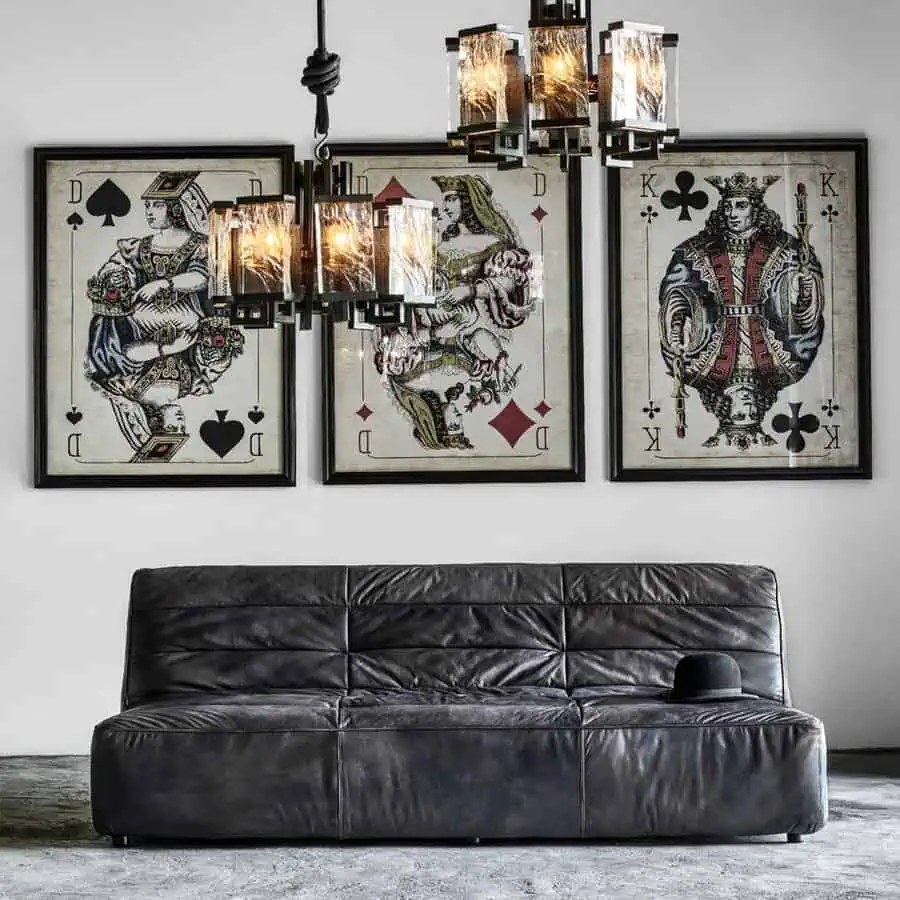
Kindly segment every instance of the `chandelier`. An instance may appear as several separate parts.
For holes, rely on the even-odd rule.
[[[291,194],[241,197],[212,203],[209,210],[209,291],[215,313],[244,328],[268,328],[296,322],[300,330],[310,330],[314,313],[360,330],[405,325],[413,307],[435,305],[435,204],[403,196],[353,194],[350,164],[333,165],[327,143],[330,124],[327,99],[340,84],[340,58],[325,47],[325,0],[317,0],[318,46],[308,59],[300,82],[316,97],[314,160],[294,163]],[[495,164],[501,169],[523,167],[529,154],[558,156],[564,169],[570,156],[592,155],[595,128],[604,166],[631,166],[636,159],[656,159],[663,147],[678,137],[678,37],[657,26],[617,22],[599,35],[598,73],[594,71],[590,0],[532,0],[529,28],[530,74],[526,64],[524,35],[502,25],[465,29],[447,40],[451,98],[449,143],[466,149],[469,161]]]
[[[332,164],[327,141],[330,124],[327,100],[340,83],[340,58],[325,48],[325,0],[317,0],[318,48],[308,57],[301,81],[316,98],[314,159],[294,164],[292,194],[242,197],[212,203],[209,209],[209,295],[216,313],[245,328],[267,328],[296,322],[301,330],[311,329],[313,314],[326,315],[355,329],[372,330],[379,326],[404,325],[412,307],[435,305],[435,211],[433,202],[408,198],[351,193],[352,173],[349,163]]]
[[[628,22],[611,23],[599,36],[598,71],[594,72],[590,0],[532,0],[529,27],[530,75],[526,63],[524,34],[499,24],[467,29],[447,39],[450,111],[447,139],[452,146],[465,147],[470,161],[494,163],[501,169],[525,166],[528,153],[558,156],[564,169],[570,156],[592,155],[594,142],[592,125],[595,120],[602,165],[630,167],[636,159],[657,159],[662,148],[678,137],[678,34],[666,33],[662,27]],[[595,103],[598,111],[592,119],[591,108]]]

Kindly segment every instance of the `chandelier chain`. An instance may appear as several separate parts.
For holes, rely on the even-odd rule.
[[[325,46],[325,0],[318,0],[318,47],[307,59],[300,82],[317,98],[316,116],[314,134],[317,140],[315,151],[316,158],[322,161],[329,156],[326,145],[330,124],[327,97],[332,95],[340,83],[340,55],[328,51]]]

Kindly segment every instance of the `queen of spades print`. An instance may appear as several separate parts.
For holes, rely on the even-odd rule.
[[[147,460],[168,461],[188,437],[182,399],[212,393],[216,382],[226,373],[235,357],[243,352],[244,338],[240,330],[207,309],[208,262],[207,227],[208,200],[196,180],[197,172],[161,172],[142,195],[149,234],[119,239],[114,253],[88,281],[87,294],[92,308],[84,373],[93,387],[107,397],[120,431],[135,452],[134,461]]]

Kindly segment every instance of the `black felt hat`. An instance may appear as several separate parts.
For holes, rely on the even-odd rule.
[[[680,659],[675,668],[673,687],[666,697],[669,702],[708,702],[733,700],[757,697],[743,691],[741,671],[735,659],[727,653],[717,652],[706,652],[686,655]]]

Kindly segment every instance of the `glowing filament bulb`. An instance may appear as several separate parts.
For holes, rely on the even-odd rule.
[[[349,252],[353,242],[350,228],[345,226],[333,226],[329,231],[327,242],[329,246],[333,246],[336,251],[341,252]]]
[[[493,96],[498,92],[501,79],[499,66],[489,63],[485,63],[467,71],[463,84],[463,89],[468,101],[474,105],[483,102],[487,102],[487,98]]]
[[[548,58],[548,66],[549,74],[554,78],[560,80],[568,80],[572,78],[574,68],[570,59],[562,55],[554,55]]]

